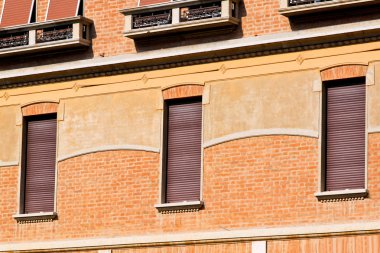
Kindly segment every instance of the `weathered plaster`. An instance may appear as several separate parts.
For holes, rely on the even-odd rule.
[[[15,106],[8,106],[6,107],[0,107],[0,113],[1,117],[0,124],[0,165],[2,164],[6,166],[10,165],[10,164],[14,165],[19,159],[19,129],[16,125],[17,115],[19,107]]]
[[[313,92],[313,86],[314,80],[319,79],[319,71],[306,71],[304,72],[284,73],[280,75],[272,75],[232,80],[215,83],[211,86],[210,96],[210,104],[205,107],[205,123],[204,136],[206,142],[218,138],[239,132],[243,132],[260,129],[302,129],[314,133],[318,131],[319,106],[318,108],[318,93]]]
[[[64,121],[60,121],[59,126],[59,157],[66,157],[84,150],[91,149],[95,147],[129,145],[145,146],[159,149],[160,145],[160,114],[156,109],[157,96],[161,96],[160,90],[147,90],[140,92],[134,92],[85,97],[65,100],[65,116]]]

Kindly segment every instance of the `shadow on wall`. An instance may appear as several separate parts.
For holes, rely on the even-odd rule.
[[[342,24],[348,24],[363,21],[378,20],[380,17],[380,6],[369,6],[365,7],[359,7],[336,10],[331,11],[322,13],[307,14],[289,18],[290,22],[291,28],[294,31],[306,29],[337,25]]]

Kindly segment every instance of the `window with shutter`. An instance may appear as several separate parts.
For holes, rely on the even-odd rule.
[[[325,109],[324,107],[325,121],[324,127],[325,151],[325,191],[335,191],[351,189],[365,189],[365,117],[366,91],[364,78],[353,78],[334,81],[325,82],[324,99]]]
[[[186,201],[200,201],[201,165],[201,146],[202,124],[202,107],[201,98],[171,100],[167,100],[165,111],[166,123],[166,162],[165,203],[176,203]]]
[[[47,212],[54,212],[55,180],[56,156],[56,144],[57,122],[56,114],[47,114],[38,116],[25,117],[24,132],[24,144],[23,148],[24,152],[23,163],[23,206],[22,210],[24,214]]]

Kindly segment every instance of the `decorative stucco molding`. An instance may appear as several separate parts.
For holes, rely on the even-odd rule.
[[[235,133],[217,138],[207,141],[203,144],[203,147],[206,148],[226,142],[232,141],[234,140],[252,137],[262,136],[275,135],[281,135],[302,136],[316,138],[319,136],[318,131],[303,129],[279,128],[271,128],[269,129],[258,129],[241,132]]]
[[[0,161],[0,167],[7,167],[18,166],[19,164],[19,162],[18,161],[14,161],[6,162]]]
[[[150,147],[146,146],[134,145],[112,145],[108,146],[104,146],[86,149],[67,155],[60,156],[57,160],[60,162],[68,159],[83,155],[99,152],[110,151],[125,150],[138,151],[142,151],[158,153],[160,152],[159,148]]]
[[[251,228],[236,230],[232,229],[227,231],[223,230],[198,232],[176,233],[163,233],[148,235],[121,237],[92,238],[88,239],[64,240],[16,243],[6,243],[0,244],[0,252],[20,252],[25,251],[52,252],[62,250],[96,249],[147,246],[181,245],[186,244],[219,243],[245,241],[249,240],[254,241],[273,239],[311,238],[326,235],[330,236],[347,235],[375,234],[380,232],[380,221],[364,222],[358,221],[354,223],[314,225],[297,226],[270,228]]]
[[[196,45],[171,48],[151,51],[135,54],[128,54],[111,57],[102,57],[86,60],[56,64],[38,66],[21,69],[0,71],[2,78],[0,81],[0,88],[8,88],[29,85],[34,85],[103,76],[117,75],[127,73],[131,73],[192,65],[268,55],[293,52],[338,46],[342,45],[343,40],[345,45],[377,41],[380,39],[380,24],[376,21],[366,21],[318,28],[245,38],[235,39],[226,41],[207,43]],[[78,74],[72,75],[74,69]],[[24,80],[22,83],[18,80]]]

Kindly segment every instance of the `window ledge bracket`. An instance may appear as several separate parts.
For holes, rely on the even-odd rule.
[[[366,189],[355,189],[353,190],[345,190],[333,191],[319,192],[315,193],[315,197],[319,200],[317,201],[326,202],[347,201],[352,200],[362,200],[368,196],[368,190]]]
[[[31,223],[50,222],[57,218],[57,213],[55,212],[40,212],[42,213],[23,214],[17,214],[13,215],[13,218],[16,219],[19,224]]]
[[[204,201],[191,201],[189,202],[167,203],[163,204],[156,204],[154,207],[161,213],[166,214],[175,213],[192,212],[196,212],[200,210],[204,205]]]

